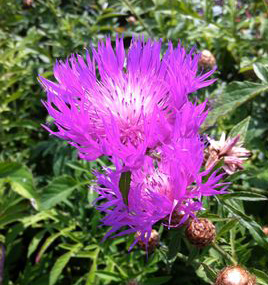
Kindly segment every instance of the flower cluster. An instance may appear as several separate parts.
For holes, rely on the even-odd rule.
[[[166,226],[179,226],[190,217],[195,217],[195,213],[202,208],[202,197],[225,193],[226,185],[219,182],[222,176],[217,172],[211,173],[211,169],[202,170],[204,151],[204,145],[198,132],[208,113],[205,102],[198,104],[196,99],[193,103],[188,99],[190,94],[213,83],[215,79],[208,79],[215,69],[203,74],[198,74],[198,62],[201,56],[192,50],[188,53],[179,43],[175,48],[170,41],[166,52],[161,56],[162,41],[156,41],[133,38],[127,54],[124,48],[123,39],[118,37],[113,49],[110,37],[100,42],[97,49],[91,47],[91,52],[87,52],[84,58],[79,55],[73,55],[65,61],[60,61],[55,64],[54,73],[57,83],[52,82],[40,76],[40,80],[47,94],[47,99],[44,103],[58,131],[51,130],[48,126],[44,126],[49,132],[67,141],[78,149],[80,159],[93,160],[103,155],[108,156],[115,165],[116,170],[106,169],[104,173],[95,172],[98,184],[95,188],[100,197],[95,201],[96,208],[107,214],[102,220],[103,224],[112,227],[105,237],[138,232],[140,237],[135,240],[149,241],[153,224],[161,220],[168,221]],[[173,212],[182,217],[177,223],[171,223]]]

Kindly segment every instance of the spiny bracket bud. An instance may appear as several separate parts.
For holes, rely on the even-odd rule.
[[[188,224],[185,232],[186,236],[190,243],[198,248],[202,248],[207,246],[211,244],[214,240],[216,235],[216,231],[215,227],[212,222],[207,219],[203,218],[199,218],[201,219],[192,219]]]
[[[159,235],[157,231],[153,229],[152,229],[150,237],[148,241],[147,248],[147,250],[150,254],[150,252],[154,251],[154,249],[158,246],[159,242]],[[137,232],[135,236],[137,239],[138,237],[138,244],[140,247],[141,248],[146,251],[146,243],[143,241],[142,240],[140,236],[141,235],[140,232]]]
[[[252,275],[246,270],[242,267],[238,265],[234,266],[229,266],[220,271],[217,277],[216,281],[214,285],[256,285],[256,280],[255,276]]]

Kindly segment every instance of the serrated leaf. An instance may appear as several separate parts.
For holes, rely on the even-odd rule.
[[[265,82],[268,83],[268,68],[263,65],[260,63],[254,63],[253,66],[254,71],[256,75],[260,80]]]
[[[249,124],[251,117],[249,116],[234,126],[229,133],[229,137],[232,138],[237,137],[235,136],[240,135],[240,139],[239,142],[244,142],[247,132]]]
[[[77,181],[71,177],[69,176],[62,176],[56,178],[47,186],[42,189],[41,204],[40,203],[41,210],[46,210],[51,208],[63,201],[67,199],[75,189],[79,187],[82,183],[77,183]]]
[[[131,172],[129,171],[127,172],[123,172],[121,175],[119,183],[119,187],[123,200],[126,205],[128,205],[128,194],[130,189],[131,177]]]
[[[268,90],[268,85],[264,84],[249,82],[233,82],[228,85],[224,89],[221,96],[216,100],[214,107],[209,113],[205,122],[205,128],[206,128],[215,124],[218,118],[225,116],[247,101],[251,100],[258,95]]]

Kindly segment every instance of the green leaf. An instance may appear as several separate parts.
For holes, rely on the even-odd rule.
[[[32,254],[37,248],[43,237],[46,231],[46,229],[45,229],[43,230],[42,230],[35,235],[31,241],[29,245],[28,250],[27,257],[29,258]]]
[[[261,194],[249,192],[244,191],[246,192],[238,192],[222,195],[224,196],[220,198],[223,200],[227,200],[231,198],[234,199],[242,200],[247,201],[261,201],[268,200],[268,197],[265,196]]]
[[[251,117],[249,116],[234,126],[231,130],[229,134],[229,137],[232,138],[237,137],[235,136],[240,135],[240,142],[244,142],[247,132],[249,124]]]
[[[86,284],[87,285],[95,285],[95,279],[97,268],[97,263],[99,251],[99,249],[98,247],[95,251],[95,253],[96,257],[94,259],[92,264],[91,265],[89,273],[87,277]]]
[[[168,246],[168,250],[167,257],[169,260],[172,259],[177,256],[178,251],[179,252],[181,245],[181,232],[178,230],[173,230],[175,231],[171,231],[171,240]]]
[[[85,183],[79,183],[71,177],[69,176],[61,176],[56,178],[50,183],[50,184],[42,189],[41,204],[41,210],[46,210],[51,208],[63,201],[67,199],[76,188]]]
[[[265,236],[259,224],[258,224],[248,216],[242,212],[232,206],[228,203],[222,200],[223,201],[221,201],[224,205],[234,216],[239,217],[239,220],[238,220],[245,228],[249,230],[250,233],[258,244],[267,250],[268,250],[268,240]]]
[[[217,234],[217,239],[223,235],[227,232],[228,232],[232,229],[234,228],[238,221],[237,219],[233,219],[231,220],[224,224],[224,225]]]
[[[5,179],[6,182],[10,183],[11,187],[12,190],[16,192],[20,195],[26,198],[38,200],[38,196],[34,186],[32,174],[31,173],[26,166],[13,162],[4,162],[0,163],[0,179]]]
[[[96,275],[101,278],[106,280],[119,282],[123,280],[121,276],[119,275],[121,274],[106,271],[102,270],[98,270],[97,272],[96,270]]]
[[[215,124],[218,118],[225,116],[247,101],[251,100],[258,95],[268,90],[268,84],[263,84],[255,83],[245,81],[247,82],[232,82],[226,87],[224,89],[221,96],[216,100],[214,107],[211,112],[209,112],[208,116],[205,122],[205,128],[206,128]]]
[[[123,200],[126,205],[128,205],[128,194],[130,189],[131,177],[131,172],[129,171],[127,172],[123,172],[121,175],[119,183],[119,187]]]
[[[254,63],[253,66],[254,71],[256,75],[260,80],[265,82],[268,83],[268,68],[263,65],[260,63]]]
[[[252,269],[251,271],[257,278],[257,283],[261,285],[267,285],[268,283],[268,277],[267,273],[264,272],[258,269]]]
[[[65,228],[59,232],[51,235],[51,236],[48,237],[42,246],[36,258],[36,262],[40,262],[39,261],[44,253],[47,249],[59,236],[63,235],[63,236],[67,233],[73,230],[75,227],[73,224],[71,227]]]
[[[64,268],[67,264],[72,256],[74,255],[77,250],[79,250],[80,245],[77,245],[73,250],[66,253],[59,257],[55,263],[50,273],[49,280],[49,285],[54,285],[57,281]]]
[[[210,281],[214,282],[217,276],[217,273],[208,265],[204,263],[201,263],[207,276]]]

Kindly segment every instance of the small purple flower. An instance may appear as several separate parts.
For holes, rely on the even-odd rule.
[[[44,104],[54,121],[57,131],[51,130],[48,126],[44,126],[49,132],[67,141],[77,148],[82,159],[93,160],[102,155],[106,155],[118,159],[127,167],[139,167],[143,162],[145,153],[149,149],[154,149],[159,143],[168,141],[173,127],[174,118],[188,100],[188,94],[213,83],[214,79],[206,80],[214,71],[214,69],[202,75],[197,75],[199,55],[194,53],[193,49],[187,54],[186,50],[179,44],[175,49],[170,41],[166,53],[161,57],[161,41],[156,41],[133,38],[127,55],[123,43],[123,39],[117,38],[115,48],[112,47],[111,38],[106,38],[104,42],[99,40],[98,49],[91,47],[91,54],[87,52],[85,58],[79,55],[73,55],[65,61],[60,61],[55,64],[54,73],[57,83],[52,82],[40,76],[40,80],[47,94],[47,100]]]

